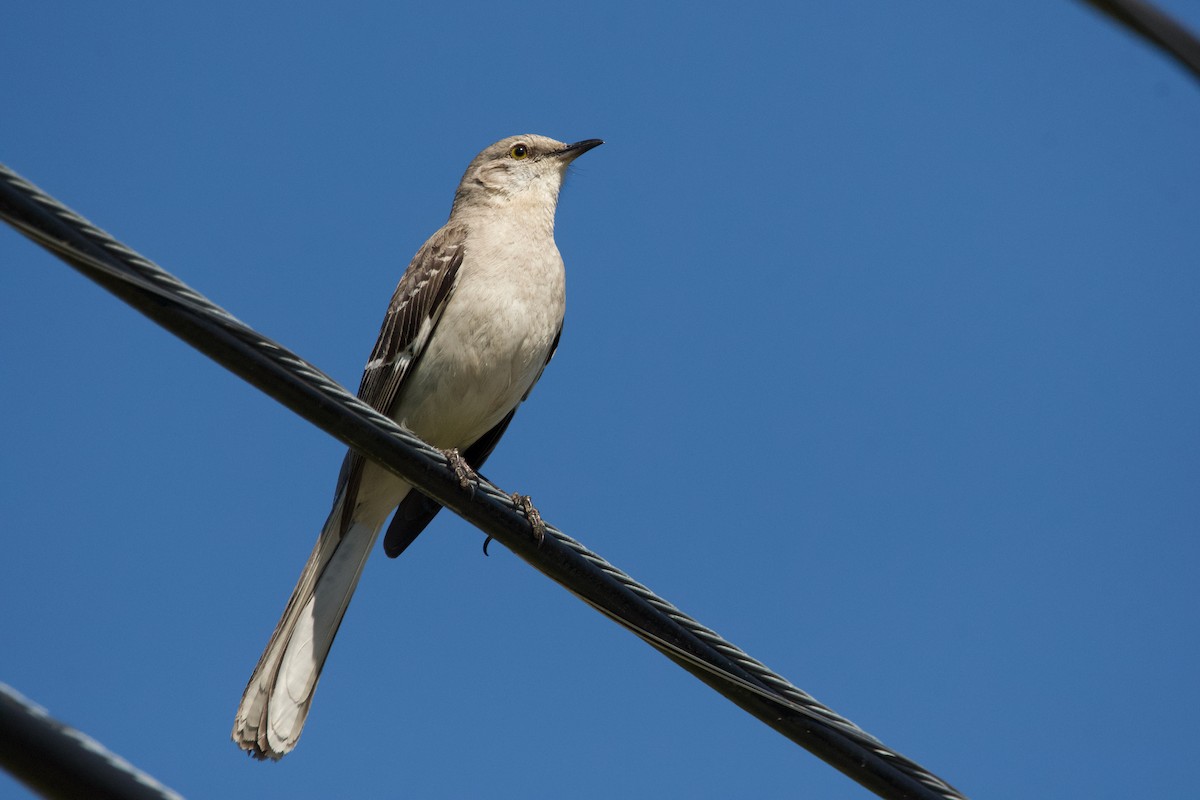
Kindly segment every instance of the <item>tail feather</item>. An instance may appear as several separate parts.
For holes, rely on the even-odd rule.
[[[294,748],[302,730],[322,668],[368,557],[380,532],[383,520],[372,522],[353,520],[345,532],[341,532],[341,501],[333,509],[277,626],[249,681],[236,715],[232,738],[240,747],[259,759],[278,759]]]

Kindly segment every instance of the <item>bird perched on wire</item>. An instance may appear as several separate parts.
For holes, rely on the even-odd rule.
[[[486,148],[470,163],[456,191],[448,222],[420,248],[397,285],[361,381],[358,397],[447,454],[463,482],[487,458],[554,353],[561,333],[565,306],[565,269],[554,239],[555,212],[566,169],[574,159],[603,142],[593,138],[568,145],[539,135],[508,137]],[[405,549],[441,508],[383,468],[350,451],[343,462],[333,507],[283,614],[250,679],[237,712],[232,737],[239,746],[257,758],[278,759],[296,747],[321,670],[369,554],[390,512],[397,510],[385,536],[384,551],[393,558]],[[524,507],[534,526],[540,522],[527,498]]]

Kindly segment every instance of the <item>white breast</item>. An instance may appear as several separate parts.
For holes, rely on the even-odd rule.
[[[528,229],[492,224],[484,236],[473,230],[454,292],[424,354],[406,381],[396,419],[430,443],[440,448],[465,448],[494,426],[526,395],[543,367],[562,322],[565,303],[565,277],[562,261],[551,235],[531,240]]]

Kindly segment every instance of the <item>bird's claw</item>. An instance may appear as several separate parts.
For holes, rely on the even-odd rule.
[[[530,496],[514,492],[510,497],[515,505],[526,517],[530,524],[539,547],[544,543],[547,528],[538,511],[534,506]],[[493,537],[488,535],[483,544],[483,555],[488,556],[488,546]]]
[[[442,451],[455,474],[461,488],[473,490],[478,477],[476,473],[459,452],[457,448]]]
[[[530,496],[517,493],[512,493],[511,499],[519,510],[525,515],[531,526],[539,547],[544,541],[547,528],[538,511],[533,504]]]

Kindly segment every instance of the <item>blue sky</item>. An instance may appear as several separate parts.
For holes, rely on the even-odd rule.
[[[1194,789],[1200,486],[1200,84],[1080,3],[843,3],[758,5],[594,4],[288,6],[23,5],[6,14],[0,159],[248,322],[355,387],[391,291],[413,252],[444,220],[465,163],[489,142],[522,131],[609,143],[578,161],[560,202],[557,239],[568,267],[568,317],[559,353],[485,470],[503,488],[532,493],[543,515],[858,724],[977,798],[1181,796]],[[343,448],[19,237],[0,230],[4,558],[0,558],[0,678],[189,797],[868,797],[867,792],[742,712],[529,568],[447,513],[397,562],[374,555],[333,650],[301,745],[278,765],[250,762],[227,738],[237,700],[326,515]],[[1200,29],[1200,7],[1177,0],[1161,6]],[[24,795],[3,775],[0,796]]]

